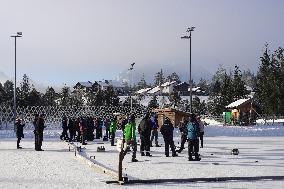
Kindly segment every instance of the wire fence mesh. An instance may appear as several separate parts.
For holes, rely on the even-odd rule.
[[[60,129],[61,125],[62,117],[64,116],[69,117],[76,118],[84,116],[91,116],[94,118],[99,118],[103,119],[110,118],[116,113],[120,113],[121,115],[125,115],[131,112],[130,106],[30,106],[28,107],[17,107],[17,116],[23,119],[25,123],[25,129],[33,129],[33,125],[32,123],[36,114],[45,114],[45,121],[47,129]],[[7,106],[0,106],[0,129],[5,129],[9,130],[14,129],[14,118],[13,107]],[[136,106],[131,110],[136,116],[138,118],[142,117],[144,113],[147,109],[143,106]]]

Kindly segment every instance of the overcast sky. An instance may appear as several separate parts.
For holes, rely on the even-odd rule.
[[[14,69],[14,41],[10,36],[19,31],[23,32],[23,37],[17,40],[17,78],[21,79],[24,72],[35,82],[51,85],[72,84],[78,81],[91,81],[105,79],[114,79],[122,72],[126,72],[132,62],[136,62],[134,75],[138,80],[144,72],[148,81],[153,80],[153,74],[162,68],[165,73],[177,72],[183,80],[188,80],[189,70],[189,40],[183,40],[179,38],[186,34],[187,27],[196,26],[196,30],[192,34],[192,70],[194,79],[199,79],[200,76],[207,77],[215,73],[220,64],[233,69],[234,65],[238,64],[242,70],[257,70],[264,45],[267,41],[272,51],[280,46],[284,47],[284,0],[278,0],[99,0],[0,0],[0,72],[13,79]]]

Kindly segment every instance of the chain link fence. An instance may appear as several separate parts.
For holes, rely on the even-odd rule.
[[[110,118],[116,113],[120,113],[121,115],[125,115],[131,112],[130,106],[30,106],[28,107],[17,107],[17,116],[23,119],[25,123],[25,129],[33,129],[33,125],[32,123],[36,114],[45,114],[45,122],[48,129],[61,129],[61,122],[63,116],[77,118],[83,116],[91,116],[94,118],[99,118],[103,119]],[[14,118],[13,107],[7,106],[0,106],[0,129],[3,130],[5,129],[8,130],[14,129]],[[133,112],[137,118],[141,118],[147,109],[143,106],[137,106],[133,108]]]

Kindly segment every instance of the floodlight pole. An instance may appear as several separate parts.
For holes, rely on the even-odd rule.
[[[132,93],[132,88],[131,84],[133,80],[133,72],[132,74],[134,67],[135,63],[132,63],[130,68],[128,69],[130,72],[130,105],[131,113],[134,113],[132,112],[133,108],[133,104]]]
[[[14,106],[13,104],[14,108],[13,106],[14,120],[14,131],[15,129],[16,120],[17,114],[17,110],[16,112],[17,107],[15,106],[17,106],[16,101],[16,51],[17,53],[16,48],[16,40],[18,37],[22,37],[22,32],[17,32],[17,35],[11,36],[9,37],[13,37],[15,42],[15,50],[14,65],[15,63],[14,68],[14,78],[15,76],[14,81]]]
[[[184,36],[180,38],[183,39],[190,39],[190,72],[189,76],[190,92],[190,113],[194,113],[192,111],[192,89],[193,85],[192,76],[192,63],[191,58],[192,60],[191,49],[192,51],[191,42],[191,32],[195,30],[193,29],[196,27],[191,27],[187,29],[187,32],[189,32],[189,36]]]

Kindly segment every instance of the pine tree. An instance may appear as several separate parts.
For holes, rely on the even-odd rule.
[[[156,73],[155,78],[154,86],[155,84],[155,86],[159,86],[164,83],[164,77],[162,69],[161,70],[161,71]]]
[[[278,71],[279,73],[277,74],[278,76],[277,80],[278,79],[277,83],[279,94],[278,114],[280,115],[284,115],[284,49],[281,47],[280,47],[276,50],[275,55],[275,57],[278,62]]]
[[[275,115],[275,107],[279,102],[279,100],[276,95],[276,85],[274,75],[275,70],[273,64],[274,62],[273,57],[269,52],[268,47],[267,43],[262,57],[261,58],[261,62],[257,76],[257,88],[256,95],[258,103],[261,107],[262,112],[267,116],[271,115]]]
[[[171,104],[171,106],[176,107],[178,107],[179,106],[181,102],[181,98],[178,92],[176,91],[175,91],[169,95],[169,100]]]
[[[14,89],[14,85],[12,81],[7,80],[4,84],[3,87],[4,91],[4,95],[3,102],[4,105],[13,106]]]
[[[0,85],[0,105],[3,104],[5,95],[4,87],[3,86],[1,82]]]
[[[147,83],[146,82],[144,72],[140,81],[139,81],[137,85],[138,87],[138,89],[143,89],[147,87]]]
[[[55,106],[56,104],[56,100],[58,95],[52,87],[48,87],[45,94],[43,96],[43,104],[46,106]]]
[[[167,81],[172,82],[172,81],[176,81],[178,83],[182,82],[181,81],[177,73],[175,72],[174,72],[167,77]]]
[[[250,70],[245,70],[247,71],[243,71],[242,74],[242,80],[244,81],[245,85],[246,85],[253,88],[253,90],[256,86],[256,77],[254,73]]]
[[[20,85],[20,90],[18,94],[19,94],[18,97],[19,97],[18,104],[20,106],[27,106],[29,105],[28,98],[29,94],[31,89],[28,76],[25,74],[24,73],[22,81]]]
[[[201,102],[200,98],[196,96],[193,98],[192,105],[193,112],[199,115],[205,115],[207,111],[206,105],[204,101]]]
[[[73,106],[80,106],[84,105],[85,101],[84,100],[84,94],[83,90],[79,90],[81,89],[77,90],[74,90],[71,95],[70,98],[70,105]]]
[[[209,95],[209,86],[206,80],[202,78],[198,81],[200,82],[196,85],[199,87],[203,90],[204,90],[204,95]],[[220,87],[219,88],[220,90]]]
[[[100,106],[104,105],[104,95],[101,89],[98,89],[95,93],[89,92],[87,94],[87,105],[92,106]]]
[[[119,98],[116,92],[115,92],[113,87],[108,87],[108,88],[104,93],[104,99],[105,105],[110,106],[117,106],[119,103]]]
[[[43,105],[42,100],[42,98],[40,92],[39,92],[34,88],[33,87],[29,94],[27,98],[28,106],[39,106]]]
[[[242,98],[245,98],[246,96],[247,95],[244,81],[242,81],[242,76],[241,71],[240,71],[238,66],[236,65],[235,64],[234,77],[232,82],[233,90],[233,98],[234,100],[238,100]]]
[[[60,95],[60,100],[61,98],[60,105],[63,106],[70,106],[71,102],[70,92],[70,88],[65,85],[62,89],[62,91]]]

